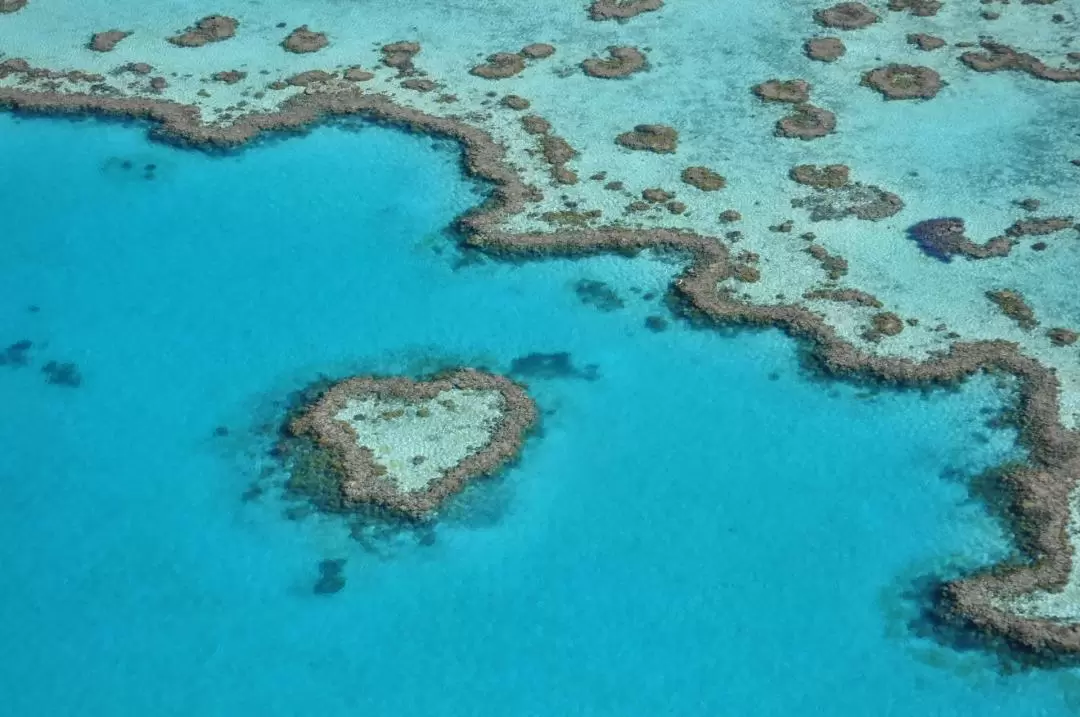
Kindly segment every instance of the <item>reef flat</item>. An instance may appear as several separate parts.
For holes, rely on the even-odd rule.
[[[312,437],[319,450],[329,453],[329,460],[319,462],[333,475],[320,483],[339,495],[346,506],[374,504],[418,519],[436,508],[446,497],[461,490],[471,479],[492,473],[518,455],[525,435],[536,422],[536,406],[520,386],[501,376],[464,369],[426,379],[355,377],[336,383],[289,424],[292,435]]]
[[[0,104],[23,111],[109,114],[152,119],[160,137],[203,147],[236,147],[269,130],[296,130],[334,115],[360,115],[461,141],[467,170],[495,186],[488,202],[459,221],[469,244],[497,255],[542,257],[662,249],[689,255],[692,263],[672,288],[686,312],[711,323],[780,326],[811,344],[828,370],[906,384],[955,381],[978,371],[1002,371],[1021,378],[1021,423],[1031,462],[1007,474],[1019,539],[1031,562],[982,573],[944,587],[942,605],[979,628],[1008,638],[1024,649],[1080,652],[1080,602],[1053,597],[1076,593],[1074,494],[1080,433],[1080,354],[1064,337],[1080,328],[1068,267],[1077,258],[1075,185],[1080,159],[1067,139],[1078,122],[1063,111],[1080,93],[1072,45],[1076,23],[1070,3],[1015,3],[992,10],[955,3],[763,3],[733,11],[726,28],[689,45],[706,3],[664,2],[543,3],[529,9],[548,22],[509,30],[493,18],[521,12],[519,5],[463,4],[475,31],[467,38],[445,36],[433,11],[415,7],[357,11],[327,4],[282,24],[231,2],[200,18],[171,9],[148,21],[128,8],[92,7],[76,18],[49,13],[45,3],[26,3],[0,16],[5,39],[0,67]]]

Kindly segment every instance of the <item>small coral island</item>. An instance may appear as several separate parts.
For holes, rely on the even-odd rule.
[[[307,495],[319,508],[342,511],[373,505],[416,520],[425,517],[474,478],[493,474],[518,456],[526,436],[538,419],[535,404],[522,387],[508,378],[471,369],[458,369],[424,379],[365,376],[352,377],[333,384],[289,421],[287,432],[305,444],[302,449],[289,452],[290,490]]]

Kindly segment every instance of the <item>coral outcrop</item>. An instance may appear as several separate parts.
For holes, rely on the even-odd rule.
[[[521,386],[501,376],[464,368],[420,380],[366,376],[354,377],[337,383],[290,421],[288,428],[293,436],[309,438],[328,458],[320,463],[330,475],[319,481],[326,489],[339,491],[344,509],[372,503],[412,518],[422,518],[436,509],[447,497],[460,491],[469,481],[492,474],[517,457],[527,434],[538,419],[535,404]],[[460,458],[419,477],[410,474],[427,460],[423,445],[410,448],[406,437],[400,449],[418,451],[407,463],[386,465],[378,461],[380,447],[366,444],[358,431],[364,428],[394,444],[393,424],[431,422],[431,430],[443,434],[444,450]],[[486,422],[480,426],[455,426],[457,405],[483,397],[488,404],[488,394],[498,402],[497,417],[491,425],[488,411],[475,413]],[[460,441],[473,441],[475,433],[487,434],[483,445],[457,445],[453,435],[445,435],[456,428],[464,436]],[[383,460],[395,458],[391,451]]]
[[[642,13],[658,10],[664,5],[663,0],[593,0],[589,10],[589,18],[595,21],[614,20],[623,21],[634,17]]]
[[[654,152],[659,153],[672,153],[676,151],[678,143],[678,132],[671,126],[660,124],[639,124],[631,131],[620,134],[616,138],[616,143],[628,149]]]
[[[199,20],[194,25],[178,35],[168,38],[169,43],[182,47],[200,47],[207,44],[226,40],[233,37],[239,24],[236,19],[221,15],[210,15]]]
[[[865,72],[861,84],[874,88],[889,100],[920,99],[930,99],[936,96],[943,85],[940,75],[933,69],[926,67],[897,64],[892,64]]]
[[[121,41],[132,34],[130,31],[110,30],[93,34],[88,44],[89,49],[98,52],[111,52],[116,46]]]
[[[646,56],[635,47],[625,46],[613,46],[607,48],[608,58],[590,58],[582,61],[582,68],[585,73],[592,77],[609,79],[626,77],[646,68]]]
[[[826,27],[847,30],[859,29],[877,22],[879,17],[864,4],[857,2],[842,2],[827,8],[814,11],[814,18],[817,23]]]
[[[303,54],[316,52],[327,46],[329,42],[326,33],[309,30],[308,25],[301,25],[290,32],[282,42],[282,47],[290,53]]]
[[[832,62],[843,56],[846,52],[846,47],[840,38],[834,37],[822,37],[807,40],[804,46],[804,53],[811,59],[824,62]]]

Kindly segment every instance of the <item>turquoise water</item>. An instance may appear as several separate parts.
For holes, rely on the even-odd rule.
[[[1069,715],[1077,684],[1069,671],[1003,675],[979,652],[954,652],[913,628],[920,606],[910,595],[919,578],[998,559],[1009,549],[998,526],[969,494],[965,478],[1014,453],[1012,434],[983,426],[1005,394],[986,378],[949,393],[880,393],[813,381],[799,370],[797,346],[778,333],[699,331],[675,322],[662,334],[644,328],[645,316],[665,313],[661,299],[645,299],[679,269],[644,258],[507,264],[464,261],[443,228],[485,191],[460,177],[455,146],[380,128],[344,124],[217,158],[149,144],[140,126],[0,117],[3,241],[0,245],[0,347],[27,340],[26,366],[0,365],[4,499],[0,504],[0,701],[5,715],[579,715],[989,715]],[[515,357],[567,351],[578,368],[596,364],[596,380],[527,378],[544,414],[543,432],[529,441],[520,466],[457,500],[427,546],[401,538],[374,551],[352,540],[340,519],[285,520],[277,490],[242,500],[254,480],[274,486],[273,428],[290,393],[320,376],[373,371],[414,372],[463,363],[507,371]],[[607,282],[624,300],[626,308],[606,312],[581,302],[573,287],[581,278]],[[346,589],[330,597],[312,593],[320,559],[345,558]],[[50,384],[41,368],[49,361],[78,365],[79,386]]]

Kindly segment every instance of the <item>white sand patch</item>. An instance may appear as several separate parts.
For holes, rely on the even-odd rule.
[[[346,406],[333,417],[351,426],[357,435],[357,444],[373,451],[376,462],[383,466],[402,491],[421,490],[447,470],[486,445],[504,411],[504,402],[500,392],[493,390],[447,389],[428,401],[415,402],[398,399],[350,399]]]

